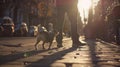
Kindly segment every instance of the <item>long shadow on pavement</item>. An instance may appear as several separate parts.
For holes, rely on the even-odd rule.
[[[96,45],[96,40],[85,40],[87,43],[89,47],[91,56],[93,67],[100,67],[98,64],[99,58],[95,55],[97,55],[96,51],[96,47],[97,43]]]
[[[2,65],[9,62],[16,61],[14,60],[25,58],[25,54],[28,54],[27,58],[28,57],[29,57],[37,54],[42,52],[49,51],[47,50],[43,50],[35,51],[37,50],[33,50],[25,52],[14,54],[12,54],[4,56],[0,56],[0,65]],[[56,49],[58,48],[54,48],[50,50]]]
[[[51,67],[51,64],[55,62],[57,60],[63,59],[61,58],[68,53],[73,51],[77,49],[75,48],[69,48],[67,49],[66,49],[62,51],[60,51],[51,55],[47,56],[42,59],[38,60],[40,61],[33,62],[25,66],[28,67]],[[69,66],[71,67],[72,65],[73,64],[68,64],[70,65],[66,64],[66,67],[70,67]]]

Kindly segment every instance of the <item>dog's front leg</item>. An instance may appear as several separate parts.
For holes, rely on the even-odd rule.
[[[52,42],[50,42],[48,50],[49,50],[52,44]]]
[[[37,50],[37,46],[40,41],[41,40],[37,40],[37,42],[35,44],[35,50]]]
[[[43,49],[45,49],[44,45],[45,43],[45,42],[44,40],[42,45]]]

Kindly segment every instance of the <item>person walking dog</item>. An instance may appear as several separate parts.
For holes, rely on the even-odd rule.
[[[83,45],[79,40],[79,36],[77,32],[77,18],[78,10],[77,6],[78,0],[56,0],[57,12],[57,20],[56,27],[58,34],[56,37],[57,47],[62,47],[63,45],[62,44],[63,34],[62,36],[63,29],[64,15],[66,12],[68,16],[71,23],[71,35],[72,43],[72,47],[80,47],[78,46]]]

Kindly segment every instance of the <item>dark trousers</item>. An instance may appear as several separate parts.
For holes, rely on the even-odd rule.
[[[64,6],[57,7],[57,19],[58,17],[56,25],[57,30],[59,33],[56,37],[56,39],[57,43],[62,45],[62,43],[63,35],[62,37],[63,28],[64,16],[66,12],[68,16],[71,23],[71,36],[73,43],[75,43],[79,42],[79,36],[77,32],[77,19],[78,9],[76,4],[72,5]]]

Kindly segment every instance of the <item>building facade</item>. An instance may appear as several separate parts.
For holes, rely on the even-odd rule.
[[[94,18],[94,23],[95,31],[94,29],[95,33],[95,36],[96,34],[97,38],[102,38],[100,39],[108,40],[108,37],[110,37],[112,32],[110,31],[112,27],[110,26],[111,22],[111,20],[109,23],[107,18],[109,17],[107,16],[110,15],[112,11],[112,10],[115,6],[120,5],[119,2],[119,0],[100,0],[97,5],[97,7],[96,5],[94,10],[95,12],[93,20]]]
[[[48,5],[42,7],[47,7],[46,14],[47,14],[47,18],[49,18],[53,17],[54,14],[55,0],[0,0],[0,18],[3,18],[4,16],[8,16],[12,18],[15,24],[15,25],[20,24],[23,22],[26,22],[29,26],[32,25],[37,25],[41,23],[42,23],[42,22],[44,18],[44,17],[40,15],[40,12],[43,10],[39,8],[40,6],[38,5],[42,2],[46,3]]]

